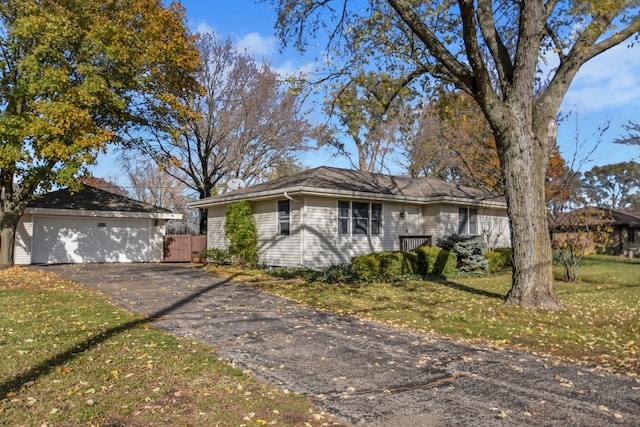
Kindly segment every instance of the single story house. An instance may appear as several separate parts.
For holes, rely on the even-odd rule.
[[[81,190],[73,193],[66,188],[36,196],[26,209],[17,226],[14,253],[14,261],[15,265],[58,263],[117,262],[161,262],[163,258],[163,237],[165,230],[165,222],[170,219],[181,219],[182,215],[97,188],[85,185]]]
[[[413,249],[419,245],[433,245],[437,238],[454,233],[485,236],[491,247],[510,247],[510,230],[504,198],[472,188],[460,186],[432,178],[410,178],[329,167],[318,167],[286,177],[240,189],[191,203],[192,207],[208,209],[207,248],[227,248],[224,228],[226,205],[238,201],[249,201],[258,234],[259,263],[270,266],[323,268],[333,264],[348,262],[355,256],[380,251]]]
[[[605,247],[616,255],[634,256],[640,253],[640,213],[636,213],[617,209],[589,207],[559,214],[549,220],[553,242],[563,241],[570,237],[575,238],[579,235],[592,239],[587,244],[587,252],[594,252],[597,247]],[[605,229],[606,228],[604,235],[596,231]],[[594,236],[590,237],[587,231],[591,231]],[[607,241],[601,241],[604,237]]]

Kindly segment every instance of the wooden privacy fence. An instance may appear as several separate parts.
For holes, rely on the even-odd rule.
[[[202,251],[206,249],[207,243],[207,235],[167,235],[163,237],[163,262],[200,262],[200,255]]]
[[[420,247],[427,246],[427,247],[432,245],[432,236],[422,235],[407,235],[403,236],[399,236],[400,242],[400,251],[411,251]]]

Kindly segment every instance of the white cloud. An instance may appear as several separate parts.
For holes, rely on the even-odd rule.
[[[266,59],[276,54],[277,52],[277,41],[275,37],[265,37],[256,32],[252,32],[241,37],[235,35],[235,43],[239,50],[246,52],[250,55],[258,59]]]
[[[563,109],[574,110],[581,113],[602,112],[627,106],[635,108],[640,107],[640,57],[637,48],[628,48],[626,42],[603,53],[584,65],[577,74],[564,100]]]
[[[200,23],[196,28],[196,32],[199,33],[203,34],[208,33],[217,37],[221,36],[216,32],[215,28],[212,27],[206,23]]]

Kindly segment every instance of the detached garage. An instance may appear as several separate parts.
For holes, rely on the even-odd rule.
[[[38,196],[29,205],[19,223],[16,232],[14,259],[15,265],[59,263],[161,262],[163,258],[163,239],[166,221],[172,219],[181,219],[182,215],[90,186],[86,186],[81,190],[72,194],[67,188]]]

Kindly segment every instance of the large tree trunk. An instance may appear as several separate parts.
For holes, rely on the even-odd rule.
[[[513,252],[513,280],[512,287],[506,298],[505,304],[533,308],[557,308],[561,306],[554,289],[554,279],[552,267],[552,252],[546,214],[544,186],[548,155],[546,135],[542,138],[544,142],[534,139],[529,131],[511,127],[497,137],[503,140],[498,142],[505,178],[505,185],[511,229]]]
[[[1,230],[0,228],[0,269],[5,269],[14,266],[14,253],[15,233],[20,217],[20,215],[13,213],[8,213],[4,212],[0,221]]]

